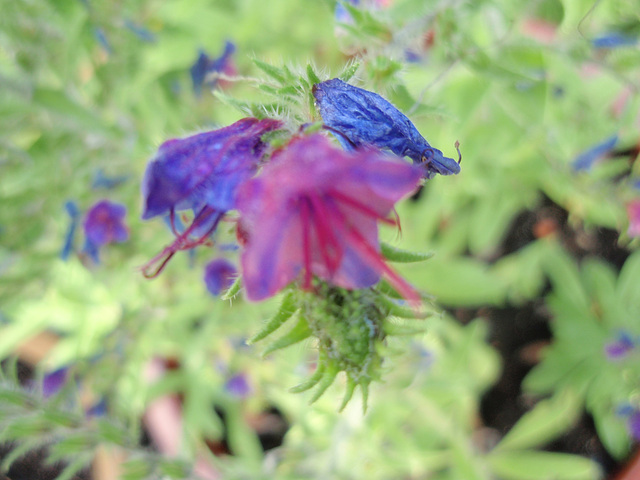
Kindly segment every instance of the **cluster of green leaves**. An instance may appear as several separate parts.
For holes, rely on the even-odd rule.
[[[349,291],[317,280],[311,292],[301,292],[294,288],[289,289],[275,315],[248,342],[252,344],[270,335],[292,318],[295,323],[288,332],[274,341],[266,348],[264,355],[299,342],[311,337],[315,339],[318,356],[316,370],[310,378],[290,390],[296,394],[317,387],[309,403],[317,401],[333,383],[340,372],[344,372],[346,377],[346,392],[339,411],[344,409],[352,397],[356,387],[360,387],[363,399],[363,406],[366,411],[369,386],[372,381],[380,381],[383,361],[382,349],[388,336],[408,335],[423,332],[425,327],[414,322],[419,318],[428,318],[429,314],[419,311],[417,305],[413,310],[397,301],[398,294],[386,283],[381,284],[381,289],[369,289]],[[418,262],[431,258],[431,254],[420,254],[401,250],[385,244],[382,251],[387,260],[407,263]],[[233,285],[227,296],[236,289]]]
[[[138,446],[141,436],[140,425],[127,426],[105,417],[88,418],[81,407],[76,381],[71,381],[51,398],[44,399],[37,383],[30,389],[21,388],[17,375],[17,365],[12,363],[0,370],[0,442],[14,446],[3,459],[0,468],[5,472],[15,462],[28,452],[45,448],[47,452],[45,458],[48,464],[63,463],[58,480],[69,480],[91,463],[99,448],[127,449],[129,456],[121,466],[122,478],[128,480],[160,477],[178,479],[188,478],[191,467],[187,461],[164,458],[158,453]]]
[[[566,256],[559,251],[545,260],[554,288],[547,302],[554,317],[553,328],[554,342],[545,354],[542,362],[525,378],[524,387],[534,394],[547,394],[564,390],[571,392],[577,399],[568,415],[574,418],[583,407],[593,416],[600,439],[611,454],[618,458],[623,458],[629,453],[630,439],[622,417],[619,413],[620,407],[630,402],[637,391],[640,374],[637,356],[630,352],[625,358],[607,358],[605,349],[606,345],[614,342],[619,334],[624,333],[631,338],[639,338],[640,328],[637,319],[640,312],[640,253],[636,252],[628,258],[618,277],[610,266],[596,259],[588,259],[579,268]]]

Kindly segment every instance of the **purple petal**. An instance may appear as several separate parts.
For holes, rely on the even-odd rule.
[[[572,163],[572,166],[575,171],[589,170],[596,161],[606,156],[611,151],[618,141],[618,135],[613,135],[604,141],[596,145],[577,156]]]
[[[115,242],[121,243],[128,239],[128,229],[124,223],[124,219],[126,215],[126,206],[111,202],[107,200],[101,200],[88,210],[83,225],[86,239],[98,247]]]
[[[172,210],[199,209],[206,204],[215,210],[224,211],[234,208],[235,198],[235,191],[238,185],[253,175],[265,147],[260,138],[264,133],[281,127],[281,122],[268,119],[245,118],[227,127],[181,139],[170,140],[161,145],[157,155],[147,168],[142,187],[144,205],[143,219],[166,214]]]
[[[631,436],[637,441],[640,441],[640,411],[636,410],[627,418],[627,427]]]
[[[207,289],[212,295],[217,296],[230,287],[237,275],[237,271],[234,265],[226,259],[215,259],[207,264],[205,268],[205,274],[204,279]]]
[[[225,387],[226,391],[233,396],[240,398],[245,398],[249,396],[251,392],[251,388],[244,374],[237,374],[232,377],[226,382]]]
[[[45,375],[43,379],[42,390],[44,398],[48,398],[52,396],[58,392],[62,387],[66,381],[68,376],[68,369],[65,367],[59,369]]]

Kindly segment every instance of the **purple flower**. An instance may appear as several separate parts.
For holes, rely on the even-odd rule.
[[[235,68],[232,62],[231,56],[234,52],[236,47],[232,42],[226,41],[223,53],[217,58],[213,59],[208,56],[206,52],[200,50],[196,61],[190,70],[194,91],[197,97],[201,95],[203,86],[206,85],[212,88],[216,86],[217,80],[211,81],[207,81],[207,75],[215,72],[220,73],[235,74]]]
[[[627,418],[627,428],[630,434],[636,441],[640,441],[640,411],[636,410]]]
[[[591,41],[593,47],[599,49],[610,49],[630,46],[634,46],[638,43],[638,39],[639,38],[618,32],[612,32],[610,33],[601,35],[595,38]]]
[[[610,360],[617,360],[623,358],[628,353],[635,348],[635,344],[633,339],[628,333],[624,332],[619,332],[616,337],[615,341],[607,343],[605,346],[605,352],[607,356]]]
[[[124,242],[128,239],[129,235],[128,229],[124,222],[126,214],[126,207],[120,204],[114,203],[107,200],[101,200],[88,210],[83,225],[85,236],[85,244],[83,250],[86,253],[97,263],[99,262],[99,248],[110,243],[120,243]]]
[[[635,199],[637,200],[633,200],[627,204],[626,208],[629,220],[629,225],[627,233],[631,237],[640,237],[640,199]]]
[[[204,279],[207,289],[212,295],[217,296],[223,291],[229,288],[237,275],[237,270],[232,263],[225,259],[215,259],[207,264],[205,268],[205,274]]]
[[[418,295],[408,283],[387,266],[379,250],[377,222],[382,221],[396,225],[395,221],[387,218],[395,202],[415,190],[422,174],[422,169],[377,151],[364,149],[351,153],[335,148],[326,137],[317,134],[295,138],[276,153],[260,175],[244,184],[238,193],[238,208],[242,214],[238,237],[244,237],[245,247],[241,257],[243,280],[248,299],[255,301],[270,297],[296,279],[301,280],[303,288],[310,289],[313,275],[347,289],[365,288],[376,284],[382,272],[406,298],[418,301]]]
[[[426,170],[425,177],[430,178],[437,173],[444,175],[457,174],[460,170],[459,161],[444,156],[440,150],[431,147],[409,119],[390,103],[379,95],[350,85],[337,78],[314,85],[313,93],[325,126],[331,131],[337,134],[337,138],[347,151],[362,146],[371,146],[382,149],[388,149],[400,157],[408,156],[416,163],[423,164]]]
[[[142,186],[144,206],[142,218],[149,219],[158,216],[168,216],[176,240],[142,268],[146,277],[155,277],[177,251],[193,248],[205,242],[217,226],[225,212],[235,207],[237,187],[254,174],[267,145],[261,139],[262,135],[281,126],[280,120],[245,118],[229,126],[213,131],[197,134],[186,138],[169,140],[161,145],[156,156],[147,167]],[[175,211],[191,208],[195,214],[191,224],[182,231],[177,231]],[[159,267],[151,273],[150,268],[159,262]]]
[[[64,367],[59,369],[52,372],[48,373],[43,377],[42,388],[43,397],[46,399],[56,394],[60,390],[67,380],[68,374],[68,368]]]
[[[609,155],[612,150],[618,141],[618,135],[613,135],[604,141],[583,152],[575,158],[572,164],[574,171],[589,170],[595,162]]]
[[[246,398],[251,392],[251,387],[248,382],[246,376],[243,374],[238,374],[231,377],[225,384],[225,390],[233,396],[240,398]]]

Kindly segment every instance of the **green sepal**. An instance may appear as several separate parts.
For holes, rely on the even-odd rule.
[[[307,77],[310,83],[314,85],[322,82],[315,72],[311,64],[309,63],[308,62],[306,69]]]
[[[311,329],[310,329],[306,320],[300,317],[298,323],[286,334],[275,341],[263,352],[263,357],[275,351],[289,346],[299,342],[309,337],[312,333]]]
[[[347,379],[346,390],[341,404],[339,408],[339,412],[342,412],[353,396],[357,384],[352,378],[348,376]]]
[[[392,315],[400,318],[413,319],[423,319],[428,317],[429,313],[426,312],[404,307],[399,305],[389,298],[384,295],[380,295],[379,299],[381,304],[388,311],[388,315]]]
[[[285,73],[280,69],[260,60],[254,58],[253,62],[256,66],[270,77],[277,81],[281,84],[286,84]]]
[[[325,371],[325,361],[319,359],[315,372],[307,380],[289,389],[290,393],[300,393],[310,389],[317,384],[323,378]]]
[[[331,385],[334,381],[339,371],[336,365],[331,364],[324,374],[319,382],[317,390],[314,393],[309,402],[309,404],[312,404],[320,398]]]
[[[289,292],[284,298],[279,309],[276,313],[264,326],[258,333],[249,339],[245,342],[250,345],[264,338],[276,330],[292,316],[295,314],[298,309],[293,292]]]
[[[222,300],[230,300],[234,298],[239,292],[242,286],[242,281],[241,276],[238,276],[233,283],[221,297]]]
[[[343,70],[338,76],[342,81],[347,82],[352,78],[360,67],[360,62],[354,61],[349,64],[347,64]]]
[[[368,396],[369,392],[368,388],[369,384],[368,380],[362,379],[359,384],[362,392],[362,399],[363,413],[366,413],[368,405]]]
[[[422,323],[419,325],[399,324],[386,320],[383,324],[383,330],[386,335],[391,336],[406,336],[420,334],[425,332],[426,326]]]
[[[434,252],[413,252],[397,248],[381,241],[381,253],[389,262],[404,263],[413,263],[428,260],[434,256]]]

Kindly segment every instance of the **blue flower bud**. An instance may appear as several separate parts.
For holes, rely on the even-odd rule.
[[[317,106],[327,129],[337,134],[338,139],[344,148],[348,150],[367,145],[389,150],[399,156],[408,156],[416,163],[425,165],[426,170],[425,177],[430,178],[437,173],[444,175],[457,174],[460,170],[459,161],[444,156],[441,151],[432,147],[418,131],[409,119],[389,102],[377,94],[348,84],[337,78],[314,85],[313,92]]]

